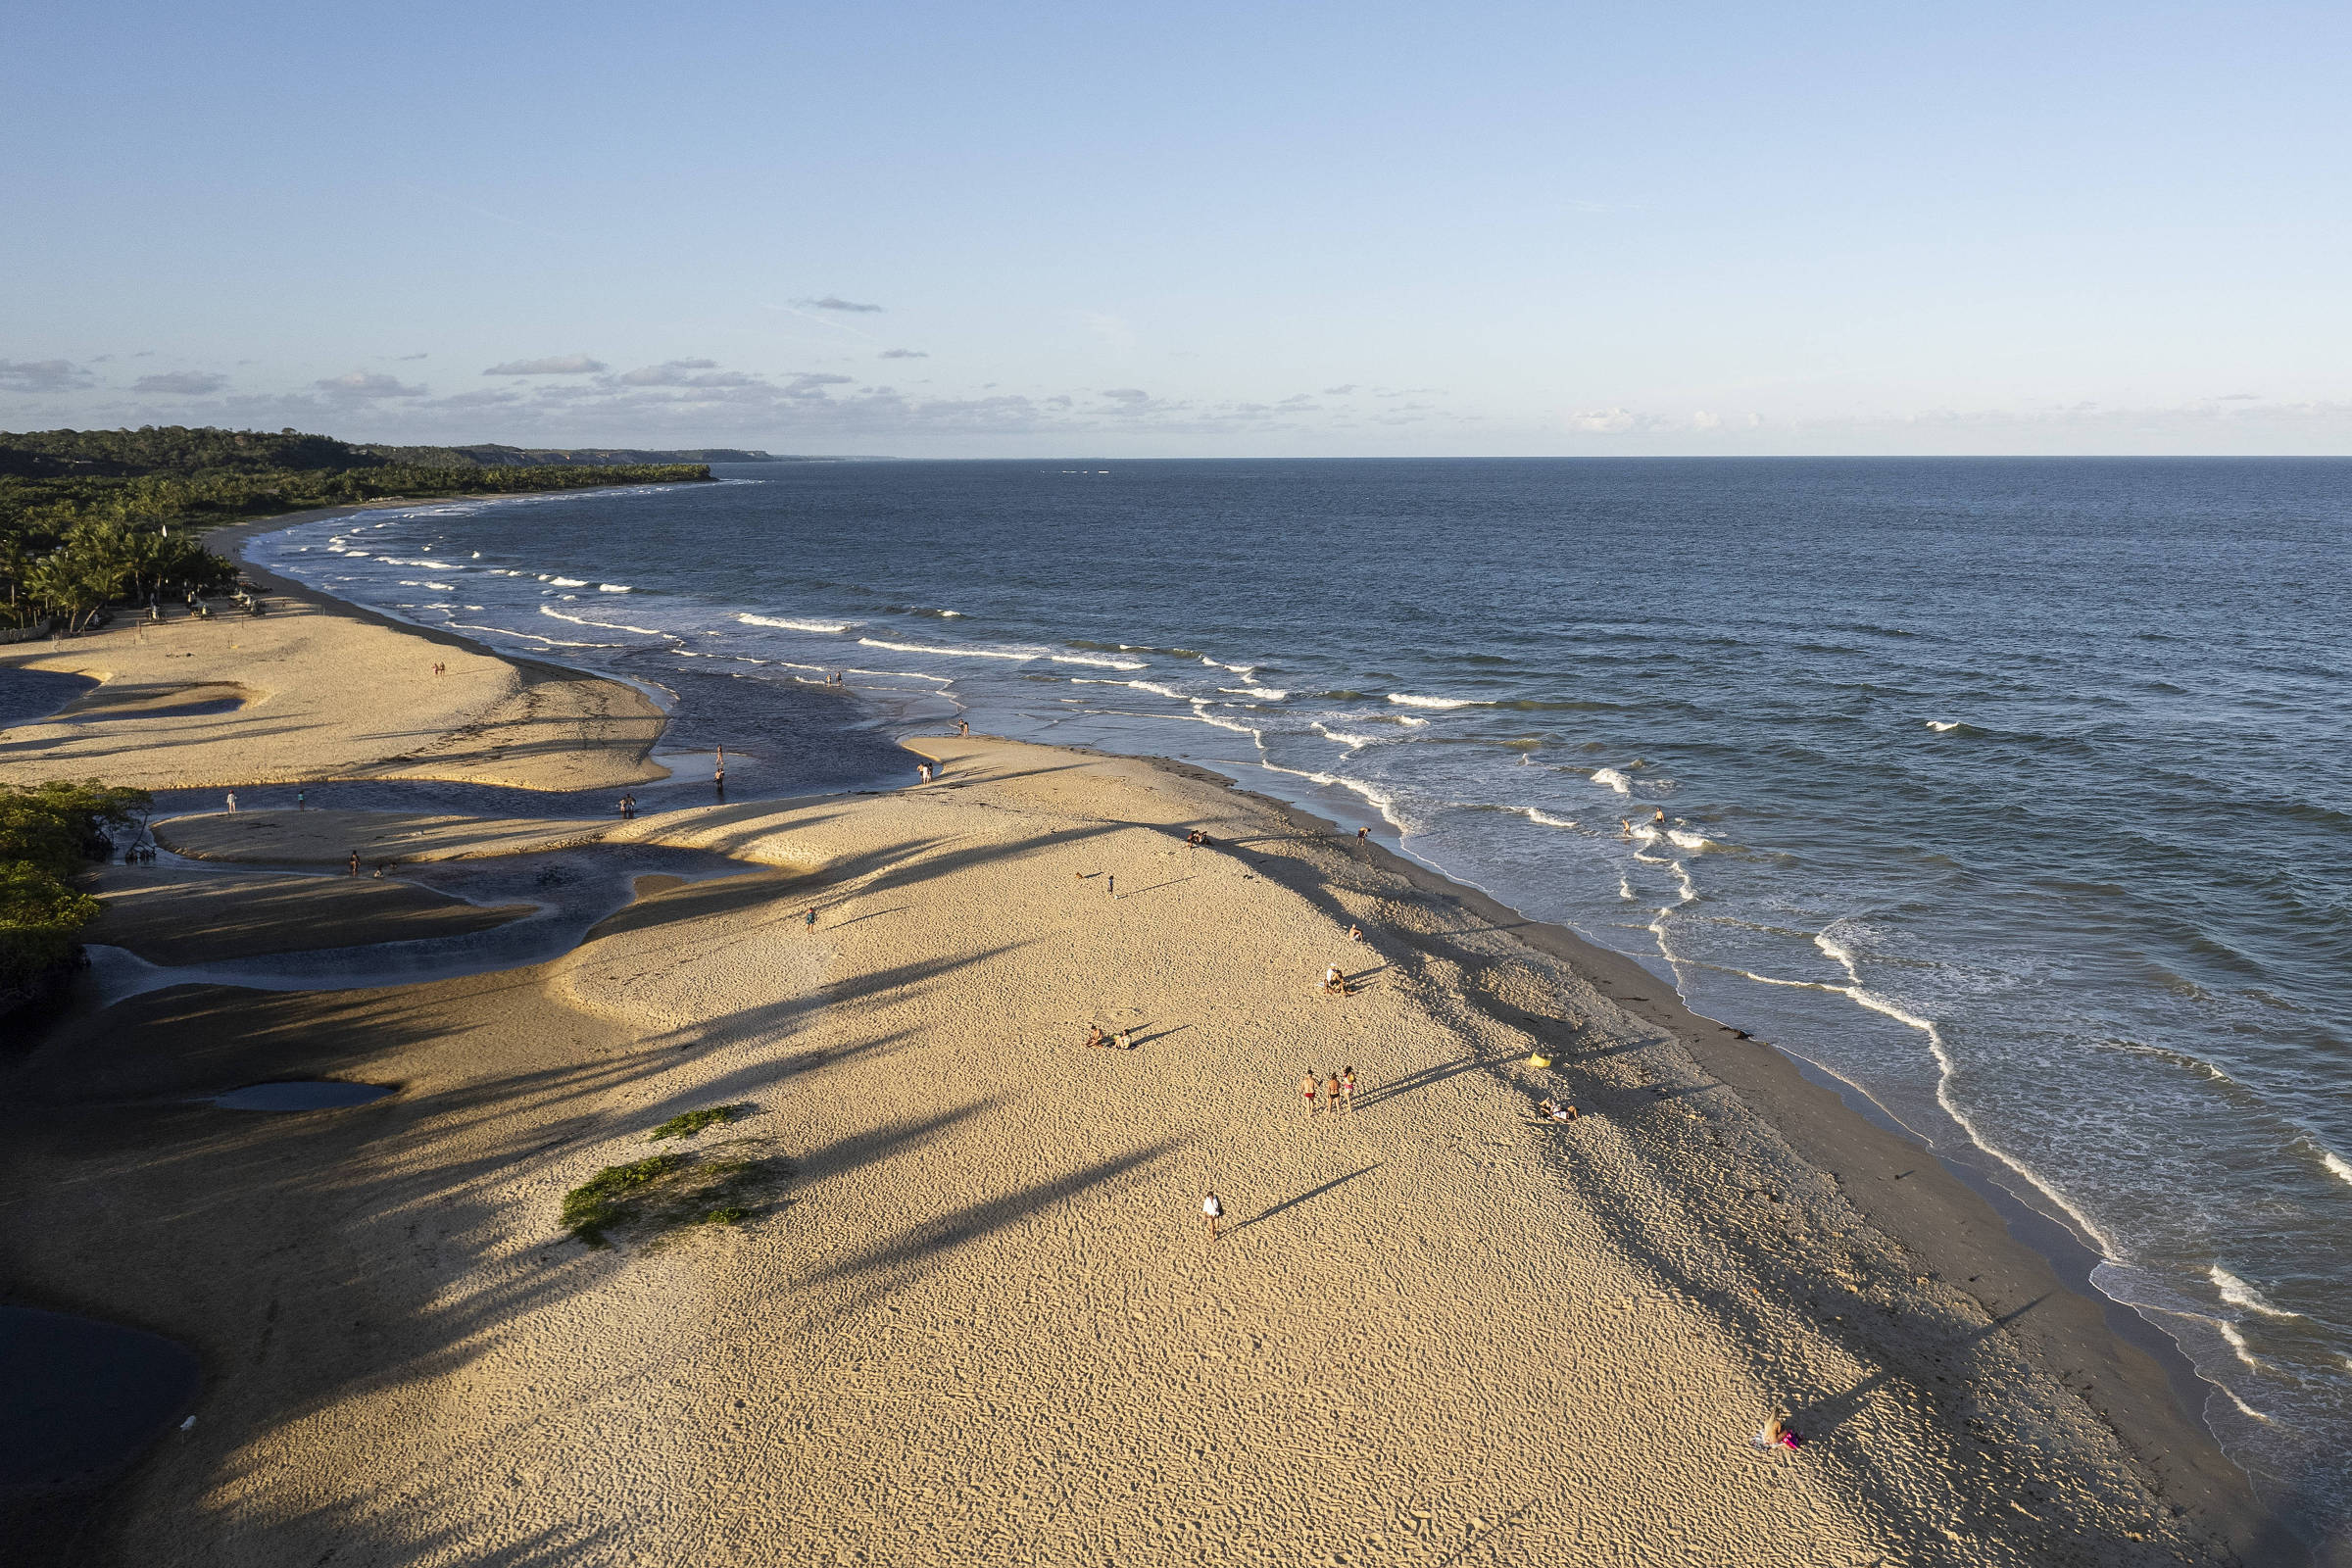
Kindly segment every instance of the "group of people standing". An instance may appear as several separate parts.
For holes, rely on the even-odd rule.
[[[1319,1084],[1316,1074],[1310,1071],[1302,1075],[1299,1086],[1306,1110],[1310,1115],[1325,1111],[1336,1113],[1344,1111],[1351,1114],[1356,1089],[1355,1068],[1350,1064]],[[1323,1099],[1318,1102],[1318,1087]]]

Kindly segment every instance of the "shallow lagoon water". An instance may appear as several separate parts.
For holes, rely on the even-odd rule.
[[[169,1339],[97,1319],[25,1307],[0,1306],[0,1487],[40,1487],[94,1482],[129,1461],[186,1409],[197,1394],[202,1374],[195,1354]]]

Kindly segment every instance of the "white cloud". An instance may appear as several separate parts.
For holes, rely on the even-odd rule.
[[[197,371],[177,371],[140,377],[133,385],[132,391],[139,393],[185,396],[202,396],[218,392],[227,385],[228,379],[224,374]]]
[[[605,371],[606,364],[582,354],[511,362],[486,368],[482,373],[486,375],[518,376],[590,374]]]
[[[31,362],[0,360],[0,390],[27,393],[51,393],[84,388],[93,384],[94,378],[82,368],[62,359]]]
[[[410,399],[427,396],[428,387],[404,384],[392,375],[378,372],[355,371],[343,376],[318,380],[313,384],[318,390],[335,399],[364,402],[387,399]]]

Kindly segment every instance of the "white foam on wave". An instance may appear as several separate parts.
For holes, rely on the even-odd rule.
[[[576,579],[561,576],[553,576],[541,579],[551,581],[555,586],[567,587],[587,586],[586,580]]]
[[[628,646],[596,641],[556,639],[504,627],[452,621],[448,624],[455,629],[466,629],[528,640],[549,647],[623,647]]]
[[[1509,807],[1505,808],[1538,824],[1558,828],[1576,828],[1579,824],[1574,820],[1554,815],[1533,807]]]
[[[836,634],[847,633],[853,623],[831,622],[781,617],[772,617],[739,612],[734,618],[743,623],[781,629],[789,629],[813,633]]]
[[[1149,668],[1148,662],[1117,659],[1098,656],[1054,654],[1048,657],[1054,662],[1128,670]]]
[[[1202,655],[1200,662],[1207,666],[1221,668],[1246,677],[1251,674],[1257,666],[1250,664],[1226,662]]]
[[[1594,771],[1591,776],[1592,782],[1603,785],[1622,796],[1631,796],[1631,780],[1626,774],[1612,767],[1602,767]]]
[[[1396,721],[1403,725],[1414,727],[1426,727],[1431,721],[1427,718],[1411,716],[1401,716]]]
[[[2295,1318],[2301,1314],[2275,1306],[2250,1283],[2217,1263],[2209,1267],[2208,1276],[2226,1301],[2232,1305],[2271,1317]]]
[[[1244,695],[1258,701],[1273,702],[1283,701],[1290,695],[1287,690],[1270,688],[1250,684],[1240,688],[1219,687],[1219,691],[1231,695]]]
[[[2108,1260],[2121,1256],[2117,1247],[2085,1214],[2019,1159],[1989,1140],[1954,1100],[1950,1087],[1957,1068],[1937,1026],[1871,993],[1862,985],[1854,954],[1831,935],[1839,922],[1834,921],[1814,937],[1815,947],[1841,966],[1850,980],[1843,993],[1857,1004],[1923,1033],[1937,1068],[1936,1097],[1942,1109],[1974,1144],[2001,1161],[2067,1214]]]
[[[2323,1164],[2331,1174],[2347,1184],[2352,1184],[2352,1164],[2330,1150],[2321,1147],[2319,1151]]]
[[[1453,699],[1405,693],[1390,693],[1387,700],[1394,704],[1410,707],[1443,710],[1452,710],[1485,705],[1474,700]]]
[[[611,583],[599,583],[599,591],[609,593],[630,593],[634,591],[632,586]]]
[[[2250,1369],[2263,1372],[2268,1369],[2267,1364],[2252,1351],[2246,1341],[2235,1325],[2224,1320],[2215,1319],[2215,1323],[2222,1337],[2226,1340],[2241,1361]]]
[[[1630,901],[1638,897],[1630,883],[1630,879],[1621,874],[1619,893],[1621,899]]]
[[[1960,727],[1959,721],[1948,721],[1929,720],[1926,726],[1932,730],[1939,733],[1951,731]]]
[[[1680,829],[1669,829],[1666,834],[1669,841],[1684,849],[1695,852],[1722,849],[1722,845],[1700,834]]]
[[[1357,795],[1379,811],[1383,819],[1401,833],[1405,830],[1405,823],[1392,812],[1393,800],[1367,783],[1323,771],[1292,768],[1261,760],[1260,765],[1270,770],[1308,779],[1320,785],[1346,789]]]
[[[1041,658],[1041,651],[995,650],[972,648],[958,649],[928,645],[907,644],[861,636],[858,640],[859,645],[901,652],[946,657],[972,658],[988,658],[1025,662]]]
[[[645,635],[665,638],[670,634],[656,629],[590,619],[583,616],[565,613],[550,606],[543,605],[539,608],[540,613],[564,620],[570,623],[607,629],[620,630]]]
[[[1317,733],[1334,742],[1353,750],[1380,743],[1378,737],[1355,735],[1332,729],[1318,720],[1309,725]]]
[[[1193,699],[1189,699],[1182,693],[1162,684],[1142,680],[1130,680],[1120,684],[1135,689],[1147,691],[1177,701],[1198,701]]]
[[[417,580],[401,580],[398,585],[442,591],[455,591],[455,585]]]

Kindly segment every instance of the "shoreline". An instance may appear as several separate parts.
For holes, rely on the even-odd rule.
[[[1367,838],[1372,862],[1561,962],[1619,1007],[1674,1037],[1703,1071],[1730,1087],[1810,1165],[1830,1176],[1849,1203],[1922,1262],[1927,1278],[1950,1284],[1978,1299],[2045,1370],[2082,1396],[2142,1464],[2252,1540],[2274,1517],[2187,1398],[2216,1392],[2161,1328],[2096,1289],[2089,1272],[2100,1258],[2068,1230],[1986,1177],[1948,1160],[1853,1086],[1790,1052],[1690,1011],[1670,982],[1565,926],[1533,920],[1485,892]],[[1209,774],[1286,820],[1348,840],[1338,824],[1196,764],[1149,757],[1147,761],[1191,775]]]
[[[400,617],[329,594],[251,562],[243,553],[246,545],[259,537],[309,523],[376,511],[409,508],[441,499],[483,501],[525,499],[551,492],[485,493],[462,498],[426,498],[375,501],[280,514],[216,526],[198,536],[209,547],[220,540],[216,553],[228,557],[241,573],[274,594],[334,611],[385,628],[410,633],[439,644],[500,660],[544,679],[572,680],[582,678],[609,680],[637,692],[663,712],[654,746],[667,730],[666,699],[634,682],[547,660],[501,651],[480,640]],[[578,497],[640,488],[633,486],[612,486],[555,493]]]
[[[1533,920],[1476,886],[1456,879],[1372,838],[1363,842],[1373,863],[1562,962],[1624,1010],[1676,1038],[1702,1069],[1733,1088],[1811,1165],[1830,1175],[1864,1215],[1920,1257],[1929,1276],[1968,1289],[1991,1314],[2027,1301],[2037,1303],[2009,1329],[2053,1376],[2091,1380],[2080,1391],[2132,1451],[2184,1495],[2235,1522],[2231,1533],[2250,1540],[2273,1518],[2194,1406],[2215,1393],[2163,1329],[2098,1290],[2089,1275],[2099,1256],[2065,1226],[1964,1163],[1949,1160],[1853,1086],[1795,1054],[1691,1012],[1668,979],[1564,926]],[[506,654],[479,640],[400,621],[249,564],[241,554],[247,539],[302,523],[371,508],[355,506],[234,524],[237,559],[245,570],[321,603],[514,662],[608,679],[600,673]],[[1143,754],[1134,759],[1184,777],[1209,780],[1283,819],[1346,841],[1343,829],[1307,808],[1255,790],[1213,768]],[[1122,756],[1063,745],[1074,756]],[[900,742],[921,756],[918,735]]]
[[[2209,1433],[2178,1406],[2173,1382],[2159,1359],[2118,1334],[2109,1314],[2131,1309],[2069,1287],[2057,1266],[2014,1231],[2010,1217],[1908,1135],[1879,1125],[1836,1090],[1813,1080],[1796,1057],[1690,1013],[1670,987],[1637,962],[1560,927],[1532,922],[1477,888],[1451,879],[1375,842],[1352,846],[1345,832],[1299,807],[1247,789],[1220,772],[1168,759],[1120,757],[1073,748],[991,743],[1019,754],[1102,759],[1214,787],[1253,815],[1298,835],[1235,852],[1235,859],[1319,909],[1339,908],[1344,889],[1314,853],[1350,857],[1364,868],[1374,898],[1394,898],[1382,880],[1402,882],[1434,923],[1403,939],[1432,963],[1458,954],[1463,939],[1498,941],[1550,960],[1589,986],[1614,1010],[1687,1054],[1704,1075],[1732,1091],[1767,1131],[1835,1186],[1835,1195],[1917,1264],[1918,1281],[1966,1294],[2050,1379],[2086,1402],[2180,1513],[2184,1507],[2250,1561],[2278,1561],[2287,1542]],[[247,565],[248,573],[331,613],[354,615],[518,666],[538,662],[498,652],[470,638],[400,621]],[[1510,1029],[1573,1038],[1582,1026],[1464,992],[1455,998]],[[254,534],[369,508],[328,509],[234,525],[236,549]],[[905,810],[920,813],[963,786],[952,771],[949,794],[898,791]],[[732,815],[722,808],[680,812],[665,836]],[[1478,1063],[1494,1088],[1520,1091],[1509,1062]],[[1800,1269],[1788,1299],[1804,1299],[1801,1269],[1821,1262],[1810,1242],[1795,1254]],[[956,745],[911,735],[901,743],[919,757]],[[1643,1102],[1634,1086],[1617,1095],[1629,1107]],[[567,680],[589,673],[548,663]]]

